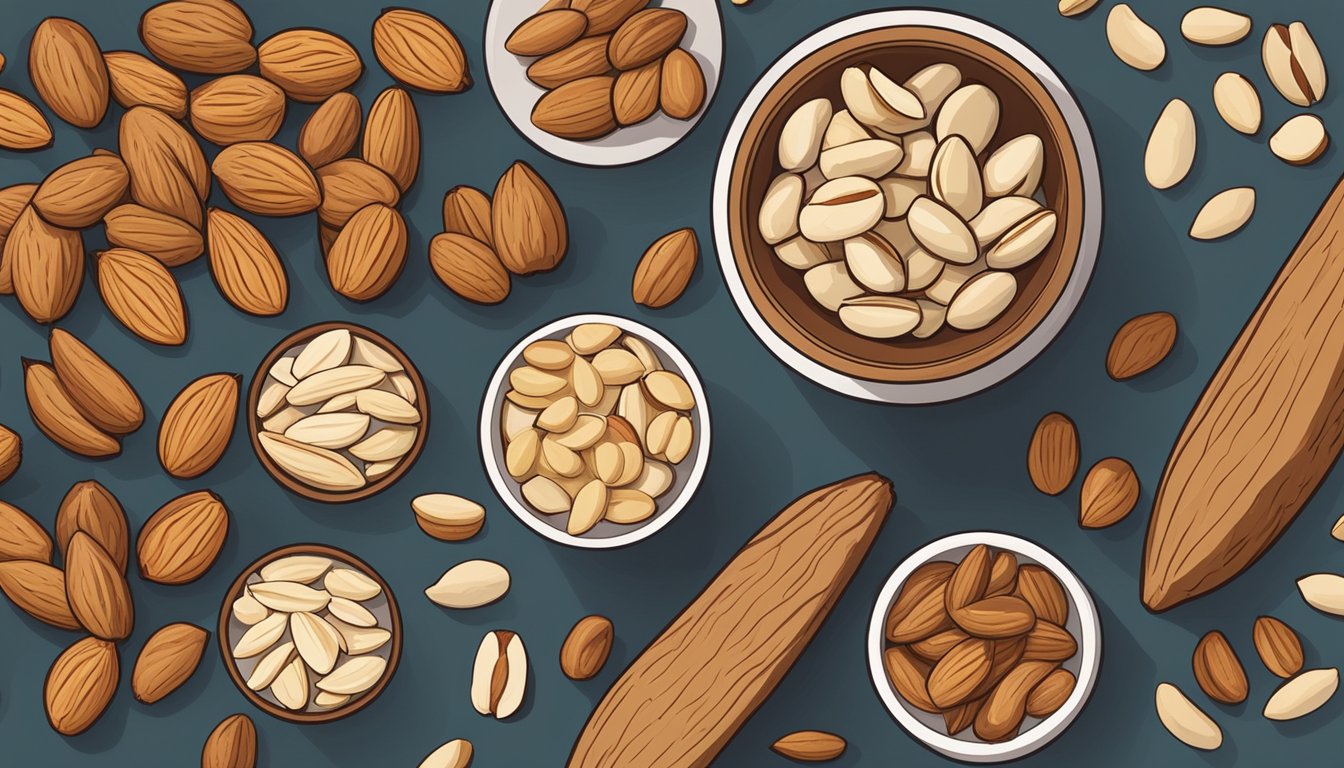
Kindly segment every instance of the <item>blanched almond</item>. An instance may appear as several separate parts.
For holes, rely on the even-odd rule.
[[[856,333],[870,338],[885,339],[895,338],[910,333],[919,324],[921,317],[919,306],[912,300],[895,297],[879,296],[863,296],[845,301],[839,309],[839,318],[846,328]]]
[[[897,293],[905,289],[904,267],[896,248],[878,235],[872,232],[844,241],[845,262],[854,280],[870,290],[880,293]]]
[[[880,178],[893,170],[903,158],[904,152],[899,144],[885,139],[867,139],[821,151],[819,162],[822,174],[828,179],[835,179],[850,176],[858,176],[876,179]]]
[[[1017,281],[1012,273],[997,271],[990,271],[974,277],[961,288],[948,306],[947,324],[959,330],[975,330],[986,326],[1001,315],[1011,303],[1017,292]]]
[[[349,393],[377,386],[386,378],[386,373],[374,367],[359,365],[344,365],[301,377],[299,384],[289,390],[285,397],[289,404],[300,407],[322,403],[340,394]]]
[[[962,136],[977,155],[985,149],[997,131],[1000,119],[1000,103],[996,93],[980,83],[961,87],[947,98],[937,116],[934,134],[940,144],[952,135]]]
[[[933,158],[929,178],[929,195],[952,210],[963,220],[969,220],[978,214],[983,206],[985,191],[981,174],[975,155],[970,146],[960,135],[953,135],[940,142]]]
[[[1256,202],[1256,193],[1252,187],[1240,187],[1223,191],[1216,195],[1203,206],[1194,221],[1189,233],[1192,238],[1200,240],[1214,240],[1230,235],[1243,227],[1250,219],[1254,211]]]
[[[484,606],[502,599],[510,588],[510,574],[504,566],[488,560],[469,560],[454,566],[444,573],[438,581],[425,590],[426,596],[433,602],[443,607],[457,609],[470,609]]]
[[[912,205],[907,217],[910,229],[918,243],[932,254],[954,264],[969,264],[975,261],[979,254],[976,239],[969,227],[952,209],[929,197],[917,199]]]
[[[284,432],[285,437],[295,441],[316,447],[330,449],[340,449],[349,447],[361,439],[369,429],[370,417],[362,413],[336,412],[309,416],[297,421]]]
[[[298,612],[290,615],[289,625],[295,648],[302,659],[317,674],[328,674],[334,667],[340,652],[340,636],[334,628],[321,618],[307,612]]]
[[[394,424],[417,424],[421,419],[420,414],[416,407],[397,394],[377,389],[365,389],[355,393],[357,410],[381,421]]]
[[[1194,161],[1196,152],[1196,125],[1194,115],[1187,103],[1179,99],[1173,99],[1166,106],[1156,122],[1149,139],[1145,155],[1145,174],[1150,185],[1157,189],[1168,189],[1181,182],[1188,174]]]
[[[829,122],[824,133],[821,145],[822,150],[867,139],[873,138],[872,134],[858,122],[848,110],[844,109],[834,113]]]
[[[269,688],[282,671],[294,660],[296,652],[294,642],[285,642],[271,650],[257,662],[246,682],[249,689],[259,692]]]
[[[1040,183],[1044,167],[1044,145],[1039,136],[1028,134],[1007,141],[985,161],[983,172],[984,193],[991,198],[999,198],[1009,195],[1031,196]]]
[[[1156,690],[1155,702],[1158,716],[1164,727],[1179,740],[1196,749],[1213,750],[1222,745],[1222,733],[1217,724],[1195,705],[1178,689],[1170,683],[1160,683]]]
[[[386,669],[387,660],[379,656],[361,656],[345,661],[329,675],[317,681],[316,685],[319,690],[330,693],[354,696],[365,692],[372,688],[381,678]]]
[[[364,486],[365,477],[348,459],[333,451],[313,447],[290,439],[281,434],[262,432],[257,437],[265,453],[287,473],[309,485],[324,490],[339,492],[355,490]]]
[[[318,579],[330,569],[332,561],[327,557],[311,555],[294,555],[278,559],[262,567],[259,573],[263,581],[289,581],[304,584],[310,584]]]
[[[362,440],[349,447],[349,453],[366,462],[380,462],[397,460],[409,453],[418,436],[418,427],[392,425],[383,427]]]
[[[248,591],[256,600],[272,610],[282,613],[309,612],[316,613],[326,608],[330,600],[330,595],[325,590],[315,589],[299,582],[277,581],[275,582],[259,582],[248,586]]]
[[[353,346],[353,337],[348,329],[340,328],[324,332],[307,343],[294,359],[291,368],[291,375],[300,380],[319,372],[342,366],[349,362]]]
[[[1181,25],[1182,35],[1191,42],[1204,45],[1217,46],[1233,44],[1245,38],[1251,30],[1252,22],[1251,17],[1220,8],[1206,6],[1193,9],[1183,17]]]
[[[1155,69],[1162,64],[1166,56],[1166,48],[1161,36],[1158,32],[1138,17],[1128,4],[1120,3],[1113,7],[1108,17],[1106,30],[1109,43],[1116,56],[1125,63],[1136,69],[1147,71]]]
[[[287,627],[288,617],[285,613],[275,613],[250,627],[239,639],[232,651],[232,655],[236,658],[247,658],[258,655],[264,652],[277,642],[284,634]]]
[[[538,476],[530,479],[522,485],[521,492],[529,504],[538,511],[544,514],[559,514],[570,510],[572,502],[568,494],[554,481],[548,478]]]
[[[1321,119],[1315,115],[1307,114],[1291,118],[1270,138],[1269,144],[1271,151],[1287,164],[1300,166],[1312,164],[1324,154],[1330,143],[1329,135]]]
[[[1008,231],[986,252],[985,257],[988,267],[992,269],[1014,269],[1031,261],[1040,255],[1052,241],[1056,233],[1058,217],[1054,211],[1042,210],[1028,217]]]
[[[1269,698],[1264,709],[1264,716],[1269,719],[1281,721],[1295,719],[1314,712],[1330,700],[1338,688],[1339,680],[1339,670],[1334,668],[1304,671],[1286,682]]]
[[[780,165],[785,171],[799,172],[811,167],[817,162],[823,135],[832,117],[832,108],[830,100],[825,98],[818,98],[805,103],[792,113],[785,123],[780,136],[778,147],[778,154]]]
[[[1235,130],[1246,135],[1254,135],[1259,131],[1262,121],[1262,107],[1260,97],[1255,87],[1245,76],[1235,72],[1225,72],[1215,82],[1213,93],[1214,102],[1218,112],[1227,124]]]

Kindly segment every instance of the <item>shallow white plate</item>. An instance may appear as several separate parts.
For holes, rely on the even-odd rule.
[[[855,398],[895,404],[931,404],[963,398],[999,384],[1027,365],[1053,341],[1076,309],[1091,278],[1098,253],[1102,226],[1102,192],[1099,167],[1091,131],[1078,103],[1058,73],[1024,43],[999,28],[962,15],[930,10],[900,10],[869,13],[847,18],[813,34],[788,51],[768,69],[746,97],[725,138],[716,173],[713,200],[714,235],[723,277],[738,309],[754,333],[778,359],[798,373],[828,389]],[[848,376],[823,365],[800,353],[771,328],[753,305],[736,265],[729,230],[728,196],[734,160],[749,121],[773,86],[805,57],[841,39],[872,30],[900,26],[920,26],[947,29],[976,37],[1002,50],[1036,76],[1058,105],[1076,145],[1082,171],[1084,216],[1079,254],[1072,274],[1055,306],[1030,335],[1002,356],[972,372],[936,382],[906,383],[877,382]]]
[[[546,91],[527,79],[526,68],[535,58],[514,56],[505,49],[504,43],[515,28],[542,6],[544,0],[493,0],[488,14],[484,42],[484,53],[489,83],[496,100],[514,127],[537,148],[559,159],[587,166],[618,166],[637,163],[663,153],[677,144],[696,126],[711,104],[718,88],[723,61],[723,24],[719,3],[714,0],[662,0],[655,5],[682,11],[688,18],[688,28],[681,44],[699,61],[706,80],[706,98],[700,112],[688,120],[678,120],[661,113],[637,125],[621,128],[601,139],[581,142],[556,137],[537,128],[530,119],[533,106]]]
[[[921,548],[901,563],[881,589],[871,618],[866,641],[870,674],[875,690],[892,715],[904,729],[930,749],[958,760],[975,763],[1003,762],[1023,757],[1044,747],[1068,728],[1086,704],[1096,683],[1102,652],[1102,634],[1100,620],[1088,590],[1066,565],[1047,550],[1028,540],[998,532],[967,532],[940,539]],[[961,737],[948,736],[942,726],[942,717],[923,712],[904,702],[887,676],[884,663],[886,616],[902,585],[917,568],[931,561],[959,561],[973,547],[980,544],[1014,553],[1020,564],[1035,563],[1045,568],[1059,580],[1069,599],[1069,616],[1065,627],[1077,639],[1079,652],[1061,665],[1076,676],[1075,688],[1059,709],[1045,719],[1027,718],[1018,737],[999,743],[980,742],[967,732]]]

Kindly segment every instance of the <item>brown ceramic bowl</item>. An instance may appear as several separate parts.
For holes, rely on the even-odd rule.
[[[1020,344],[1044,320],[1065,291],[1078,258],[1083,230],[1083,172],[1079,153],[1064,116],[1045,86],[1022,64],[1002,50],[974,36],[944,28],[914,25],[869,29],[830,43],[803,58],[772,86],[749,121],[732,162],[727,199],[727,229],[735,264],[752,304],[772,330],[802,355],[842,375],[870,381],[899,384],[933,382],[957,377],[987,365]],[[1039,135],[1045,146],[1044,192],[1049,205],[1061,216],[1057,236],[1044,253],[1028,265],[1013,271],[1019,282],[1019,294],[1004,314],[984,329],[964,333],[945,328],[928,339],[874,340],[853,333],[809,297],[801,272],[782,263],[757,232],[758,210],[768,185],[780,171],[775,153],[785,120],[804,102],[823,96],[843,105],[838,83],[844,68],[861,64],[875,65],[899,82],[923,67],[940,61],[960,67],[964,83],[982,83],[999,95],[1002,115],[1000,126],[984,157],[1010,139],[1027,132]]]
[[[368,498],[393,485],[412,467],[423,449],[429,428],[429,413],[427,391],[423,380],[416,367],[400,348],[380,334],[365,327],[345,322],[330,322],[311,326],[298,331],[285,338],[265,356],[251,381],[247,404],[247,419],[250,439],[254,452],[265,469],[277,482],[292,492],[309,499],[329,503],[346,503]],[[262,448],[258,436],[261,424],[256,414],[262,386],[275,362],[293,348],[303,344],[323,333],[338,329],[345,329],[378,345],[389,353],[402,365],[414,388],[416,395],[415,405],[421,417],[414,443],[395,468],[385,475],[356,490],[340,492],[314,487],[286,472]]]
[[[400,660],[403,633],[400,613],[394,596],[388,584],[372,567],[352,554],[333,547],[317,544],[298,544],[280,548],[266,554],[243,570],[225,594],[220,610],[217,628],[217,636],[224,665],[235,685],[252,704],[273,717],[297,724],[325,723],[348,717],[368,706],[383,692],[395,674]],[[309,710],[292,711],[279,704],[266,693],[253,692],[246,684],[247,676],[240,665],[244,663],[249,671],[259,657],[238,661],[233,658],[231,650],[246,626],[232,617],[232,603],[240,597],[250,578],[271,562],[293,555],[316,555],[323,556],[366,575],[381,587],[381,596],[365,603],[379,619],[379,625],[389,629],[391,636],[385,645],[370,653],[384,657],[387,661],[386,670],[376,684],[365,693],[353,698],[342,706],[326,710],[313,710],[311,702],[315,690],[310,679]],[[282,642],[289,636],[287,631],[278,642]]]

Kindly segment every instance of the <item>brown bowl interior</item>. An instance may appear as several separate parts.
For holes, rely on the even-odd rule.
[[[252,704],[272,716],[285,721],[301,724],[325,723],[348,717],[363,709],[379,697],[395,674],[399,663],[402,645],[402,624],[398,606],[391,588],[379,574],[365,562],[347,552],[330,546],[315,544],[298,544],[277,549],[264,555],[241,572],[224,596],[217,625],[217,636],[224,665],[235,685]],[[233,601],[242,595],[247,579],[270,562],[292,555],[319,555],[343,562],[354,567],[371,578],[381,587],[386,598],[391,622],[391,648],[386,669],[382,677],[370,691],[341,707],[321,712],[294,712],[272,703],[250,689],[232,657],[229,632]]]
[[[1034,76],[1004,52],[976,38],[948,30],[923,27],[895,27],[869,31],[840,40],[808,56],[776,82],[748,124],[734,160],[728,199],[730,235],[735,261],[753,305],[777,334],[805,356],[842,374],[880,382],[911,383],[942,380],[967,373],[991,362],[1021,342],[1047,315],[1066,287],[1078,255],[1083,219],[1082,171],[1074,142],[1054,100]],[[961,69],[964,83],[982,83],[999,95],[1002,116],[999,128],[981,160],[1011,138],[1030,132],[1040,136],[1045,148],[1044,193],[1049,204],[1060,216],[1059,232],[1044,253],[1028,265],[1013,271],[1019,282],[1019,296],[1002,316],[983,329],[966,333],[945,328],[929,339],[873,340],[854,334],[810,298],[801,273],[780,261],[756,229],[759,207],[769,184],[780,171],[775,153],[784,122],[804,102],[823,96],[840,108],[839,78],[846,67],[870,63],[900,81],[925,66],[940,62],[952,63]]]
[[[309,499],[329,503],[346,503],[368,498],[386,489],[399,480],[415,463],[424,447],[429,427],[428,391],[418,370],[402,350],[381,334],[356,324],[341,322],[329,322],[308,327],[294,333],[284,339],[266,355],[253,377],[249,388],[247,418],[250,439],[254,452],[265,469],[277,482],[292,492]],[[349,492],[333,492],[313,487],[290,475],[274,462],[262,447],[258,438],[260,420],[255,416],[262,386],[273,364],[289,350],[325,332],[343,328],[380,345],[401,363],[414,386],[421,419],[414,443],[402,461],[387,475],[357,490]]]

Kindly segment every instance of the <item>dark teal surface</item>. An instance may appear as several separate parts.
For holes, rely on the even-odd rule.
[[[45,670],[74,635],[48,628],[0,605],[0,766],[193,766],[206,735],[226,714],[248,712],[260,728],[261,765],[411,766],[448,738],[470,738],[483,768],[561,765],[593,704],[624,667],[773,513],[804,490],[871,468],[894,479],[899,502],[866,563],[804,657],[721,755],[720,766],[784,766],[767,745],[800,727],[833,730],[850,740],[844,766],[916,766],[942,763],[899,729],[872,692],[864,652],[864,632],[879,585],[904,556],[929,540],[964,529],[997,529],[1033,538],[1066,560],[1092,589],[1105,623],[1105,660],[1091,704],[1065,736],[1026,762],[1035,766],[1337,765],[1342,696],[1299,723],[1270,724],[1258,712],[1277,681],[1258,663],[1249,636],[1254,616],[1273,612],[1302,631],[1312,666],[1339,664],[1344,625],[1303,605],[1292,582],[1303,573],[1344,569],[1344,545],[1330,538],[1344,478],[1332,476],[1275,549],[1229,588],[1162,616],[1149,615],[1138,602],[1138,566],[1152,490],[1188,410],[1344,166],[1335,149],[1313,168],[1292,169],[1269,155],[1268,134],[1296,111],[1272,91],[1260,66],[1259,41],[1268,22],[1306,19],[1335,73],[1344,77],[1344,11],[1332,0],[1223,3],[1254,12],[1253,39],[1228,49],[1195,49],[1176,32],[1188,3],[1137,0],[1134,7],[1164,33],[1170,58],[1156,73],[1140,74],[1114,59],[1103,37],[1107,3],[1081,20],[1058,17],[1054,0],[928,3],[979,16],[1020,36],[1064,73],[1091,121],[1104,168],[1105,242],[1093,284],[1071,324],[1034,365],[993,391],[955,404],[921,408],[882,407],[836,396],[785,370],[748,332],[723,288],[710,232],[710,181],[727,123],[757,75],[793,43],[839,16],[890,3],[757,0],[747,8],[725,7],[727,59],[721,90],[708,116],[685,143],[655,161],[609,171],[578,168],[542,155],[513,132],[488,92],[481,46],[485,0],[449,0],[420,6],[443,17],[466,45],[477,87],[462,96],[415,96],[423,127],[425,163],[404,207],[412,234],[408,270],[387,297],[356,306],[331,293],[320,265],[313,217],[258,222],[284,254],[293,287],[289,311],[263,321],[240,314],[219,298],[203,259],[178,270],[191,315],[191,338],[181,350],[141,343],[109,316],[88,278],[75,310],[62,323],[127,373],[147,405],[148,421],[114,461],[92,462],[69,456],[40,436],[25,411],[19,356],[46,358],[46,330],[29,322],[12,298],[0,299],[0,417],[26,441],[24,467],[0,492],[49,526],[68,486],[92,476],[123,500],[135,529],[163,502],[187,490],[210,487],[226,500],[234,521],[223,555],[204,580],[176,589],[133,580],[137,631],[122,648],[123,681],[109,713],[87,734],[66,740],[47,728],[40,705]],[[589,311],[624,313],[656,327],[680,345],[702,372],[716,418],[713,462],[696,502],[659,536],[619,552],[581,551],[550,544],[517,523],[496,499],[480,466],[475,425],[482,390],[500,356],[526,331],[560,316]],[[269,480],[240,435],[216,469],[192,483],[169,480],[154,459],[157,422],[175,392],[204,372],[252,373],[262,356],[288,331],[338,318],[366,324],[398,341],[432,385],[433,430],[420,462],[398,485],[370,501],[341,507],[304,502]],[[350,720],[300,728],[253,710],[235,689],[214,651],[184,688],[154,707],[134,703],[127,680],[137,651],[152,631],[173,620],[213,627],[223,591],[242,567],[273,547],[307,540],[349,549],[378,568],[398,593],[407,629],[402,667],[382,699]],[[570,255],[554,274],[518,281],[506,305],[482,309],[455,298],[433,279],[425,261],[426,243],[439,230],[441,194],[458,183],[489,187],[519,157],[533,163],[566,204],[572,230]],[[1057,500],[1034,492],[1024,470],[1024,447],[1039,416],[1055,408],[1071,414],[1081,431],[1085,465],[1112,454],[1132,460],[1145,486],[1139,512],[1109,531],[1084,533],[1076,524],[1077,484]],[[34,96],[25,71],[27,40],[44,14],[66,15],[86,22],[105,49],[140,48],[134,29],[143,2],[4,1],[0,8],[1,86]],[[482,634],[493,627],[520,631],[534,663],[528,706],[509,723],[483,719],[468,704],[470,662]],[[369,67],[355,89],[365,106],[390,80],[372,58],[368,32],[381,4],[351,0],[244,2],[262,39],[279,29],[310,24],[340,33],[358,45]],[[660,313],[636,308],[628,297],[633,265],[649,241],[681,225],[697,228],[705,257],[686,296]],[[1172,192],[1154,192],[1142,179],[1142,153],[1148,130],[1166,100],[1187,98],[1200,120],[1200,153],[1191,178]],[[1172,310],[1183,328],[1175,353],[1157,370],[1125,385],[1109,381],[1102,365],[1113,330],[1136,313]],[[419,593],[448,567],[468,557],[496,559],[512,569],[514,589],[497,605],[469,612],[439,610]],[[1252,692],[1245,706],[1218,707],[1194,690],[1189,660],[1196,638],[1213,627],[1226,632],[1247,667]],[[1163,732],[1152,710],[1153,686],[1166,679],[1183,687],[1223,725],[1227,743],[1215,754],[1194,753]],[[436,542],[417,530],[407,502],[429,491],[451,491],[483,501],[490,511],[484,534],[461,545]],[[598,679],[578,685],[562,677],[555,660],[566,631],[587,612],[611,616],[619,637],[610,662]],[[1223,188],[1247,183],[1259,190],[1259,209],[1247,230],[1222,244],[1194,244],[1184,233],[1202,202]],[[55,148],[34,154],[0,153],[0,184],[37,180],[63,161],[117,141],[114,116],[90,133],[59,123]],[[1266,128],[1253,140],[1236,135],[1216,117],[1210,96],[1214,77],[1229,68],[1247,74],[1265,97]],[[1338,83],[1318,110],[1343,138]],[[280,141],[292,145],[310,107],[292,104]]]

